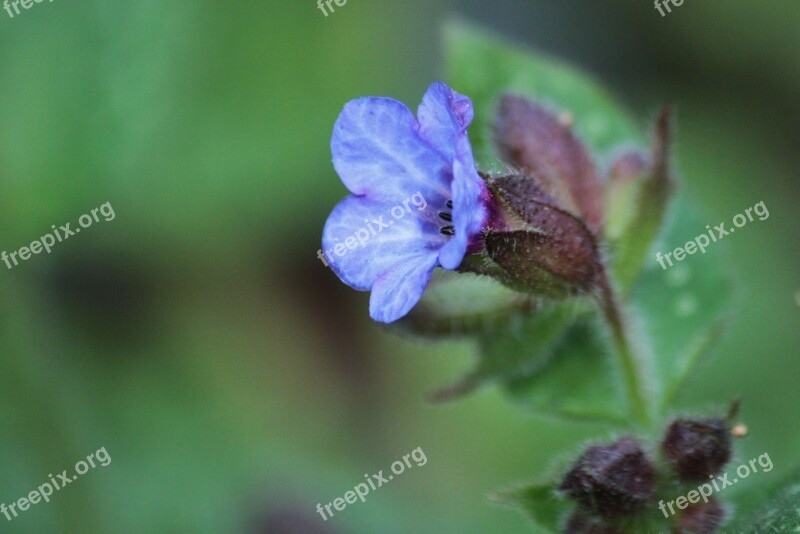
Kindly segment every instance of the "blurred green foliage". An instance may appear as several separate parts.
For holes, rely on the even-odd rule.
[[[432,79],[443,77],[439,37],[442,23],[453,14],[475,19],[501,33],[589,67],[643,118],[667,98],[679,104],[678,154],[685,187],[710,208],[705,223],[720,221],[763,199],[772,217],[729,239],[728,251],[713,251],[737,271],[739,296],[729,334],[711,362],[691,378],[683,406],[715,405],[741,395],[752,437],[739,444],[742,459],[769,451],[776,469],[730,491],[756,491],[790,469],[800,437],[797,349],[798,223],[792,202],[798,197],[796,134],[800,115],[799,4],[791,0],[692,4],[662,20],[648,2],[514,1],[354,2],[327,19],[309,2],[210,3],[200,2],[112,4],[96,1],[44,3],[16,18],[0,20],[0,249],[12,251],[109,200],[118,216],[0,276],[0,502],[11,502],[97,449],[106,446],[113,463],[89,474],[3,527],[13,532],[264,532],[289,510],[336,532],[524,532],[525,519],[486,504],[486,494],[510,481],[535,478],[546,470],[548,458],[597,433],[601,427],[519,415],[493,390],[445,408],[430,409],[422,398],[468,365],[475,348],[465,343],[415,344],[378,331],[367,319],[366,296],[348,292],[315,258],[323,221],[345,192],[330,165],[329,132],[342,104],[358,95],[389,95],[414,104]],[[419,445],[430,460],[323,525],[313,510]]]

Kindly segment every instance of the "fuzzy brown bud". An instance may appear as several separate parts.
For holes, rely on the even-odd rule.
[[[677,524],[675,528],[675,534],[710,534],[716,532],[725,520],[725,511],[721,504],[715,499],[711,499],[706,503],[700,503],[692,505],[680,513]]]
[[[622,534],[623,532],[620,528],[609,524],[607,520],[600,518],[594,517],[578,509],[572,514],[568,520],[564,530],[565,534]]]
[[[602,267],[594,235],[581,220],[560,207],[554,199],[545,193],[531,177],[515,175],[490,179],[489,185],[505,211],[506,230],[488,232],[485,239],[487,254],[520,285],[530,288],[532,292],[554,294],[554,288],[563,293],[569,294],[587,290],[595,286],[602,271]]]
[[[641,509],[651,500],[655,490],[656,470],[637,441],[629,437],[623,437],[611,445],[593,446],[587,449],[566,475],[559,488],[566,493],[585,510],[606,518],[618,516]]]
[[[495,143],[500,154],[507,163],[536,178],[550,194],[568,209],[580,215],[593,232],[599,231],[603,218],[603,196],[602,185],[588,150],[572,131],[572,120],[565,120],[569,115],[555,113],[536,102],[517,95],[509,94],[502,96],[495,124]]]
[[[682,481],[706,481],[710,475],[718,474],[731,458],[732,452],[732,442],[727,424],[723,419],[714,419],[702,420],[676,420],[669,426],[662,444],[662,448],[665,456]]]

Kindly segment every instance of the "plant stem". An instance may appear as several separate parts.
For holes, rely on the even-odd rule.
[[[620,306],[615,293],[606,274],[603,272],[601,284],[601,305],[605,317],[610,327],[616,348],[616,353],[627,391],[633,418],[645,425],[649,424],[651,415],[646,393],[646,376],[640,359],[635,352],[626,321],[621,313]]]

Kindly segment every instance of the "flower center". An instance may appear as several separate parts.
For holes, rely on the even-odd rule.
[[[448,211],[443,211],[438,212],[438,217],[447,223],[452,223],[452,215],[450,211],[453,207],[453,203],[452,200],[448,200],[445,205]],[[444,235],[451,236],[455,235],[455,230],[454,226],[450,225],[445,226],[440,228],[440,233]]]

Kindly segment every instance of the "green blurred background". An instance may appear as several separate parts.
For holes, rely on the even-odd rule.
[[[678,104],[678,160],[684,184],[708,209],[708,223],[718,223],[763,200],[772,215],[708,252],[727,255],[740,289],[734,324],[714,356],[693,379],[681,402],[686,408],[718,407],[741,395],[751,436],[739,444],[742,460],[768,451],[776,468],[735,491],[757,491],[798,462],[800,291],[797,208],[800,126],[800,4],[795,0],[708,0],[687,2],[664,18],[645,0],[444,1],[351,0],[326,19],[313,1],[79,2],[40,3],[12,19],[0,13],[0,248],[11,252],[108,200],[117,219],[99,224],[12,270],[0,268],[0,502],[11,503],[102,446],[113,459],[9,523],[0,516],[0,532],[482,533],[527,531],[523,516],[488,503],[485,495],[512,482],[534,478],[545,470],[550,458],[604,432],[599,426],[558,421],[520,412],[497,391],[487,390],[458,404],[430,407],[424,396],[468,367],[475,353],[469,343],[414,343],[377,329],[367,316],[367,295],[348,290],[316,258],[323,222],[345,192],[330,164],[329,139],[333,123],[345,101],[363,95],[393,95],[415,108],[429,82],[442,78],[441,24],[456,16],[482,25],[505,38],[563,58],[594,72],[646,125],[663,100]],[[419,446],[429,459],[324,523],[314,510]]]

